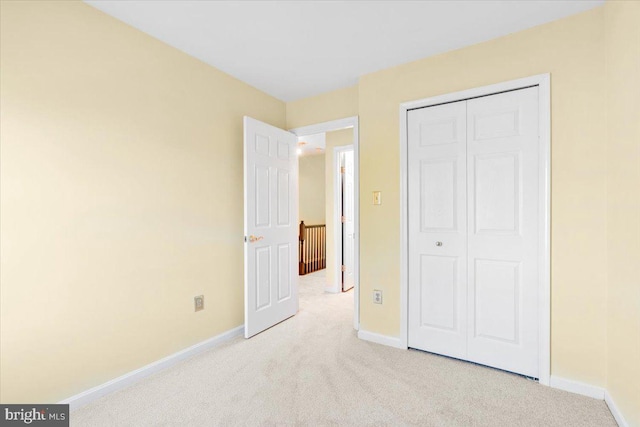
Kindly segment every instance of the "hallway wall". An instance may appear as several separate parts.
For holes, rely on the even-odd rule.
[[[319,154],[307,155],[298,157],[299,161],[299,218],[298,222],[303,221],[308,225],[325,224],[325,154]]]

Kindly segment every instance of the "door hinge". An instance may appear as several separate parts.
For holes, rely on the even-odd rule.
[[[341,267],[341,272],[346,272],[346,267],[347,266],[343,265]]]
[[[340,167],[340,172],[344,174],[345,172],[345,167],[343,166]]]
[[[346,216],[341,216],[341,223],[346,223]]]

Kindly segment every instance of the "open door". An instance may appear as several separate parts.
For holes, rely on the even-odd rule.
[[[294,315],[298,311],[297,261],[298,229],[297,225],[298,201],[297,181],[298,167],[296,152],[297,137],[293,134],[245,116],[244,121],[244,226],[245,239],[244,254],[245,279],[244,283],[245,319],[245,338],[249,338]]]
[[[355,238],[354,215],[355,211],[354,190],[354,152],[352,149],[343,152],[341,161],[342,185],[342,254],[343,276],[342,291],[344,292],[353,288],[355,281],[354,275],[355,267]]]

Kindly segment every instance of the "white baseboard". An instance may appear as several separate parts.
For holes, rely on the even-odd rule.
[[[606,389],[604,399],[619,427],[629,427],[629,425],[626,421],[621,412],[616,405],[612,397]]]
[[[597,399],[603,400],[605,396],[605,389],[600,387],[595,386],[551,375],[549,383],[550,387],[578,394]]]
[[[157,361],[130,372],[114,379],[58,402],[60,404],[70,404],[70,410],[76,409],[103,396],[128,386],[142,379],[176,364],[183,360],[215,347],[226,341],[243,334],[244,330],[244,324],[182,350]]]
[[[406,346],[403,346],[400,338],[396,337],[392,337],[371,332],[363,330],[359,330],[357,335],[359,339],[397,348],[402,349],[406,349]]]

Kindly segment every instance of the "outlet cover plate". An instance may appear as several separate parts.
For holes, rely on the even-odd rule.
[[[204,309],[204,295],[194,296],[194,303],[195,313]]]
[[[373,302],[376,304],[382,304],[382,291],[380,290],[373,290]]]

